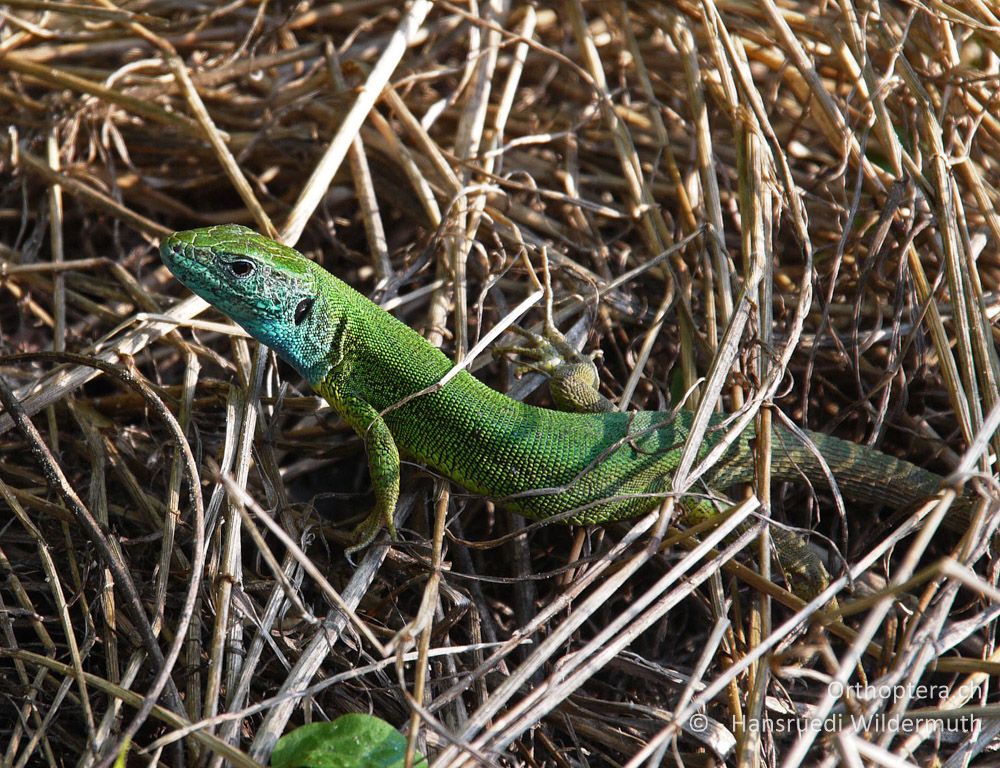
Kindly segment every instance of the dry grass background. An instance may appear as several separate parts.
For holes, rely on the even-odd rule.
[[[647,544],[652,519],[588,531],[531,527],[407,467],[401,541],[367,550],[354,568],[341,556],[346,530],[371,502],[362,445],[299,381],[178,286],[156,257],[156,241],[170,230],[231,221],[279,234],[459,357],[534,291],[525,265],[548,253],[559,322],[602,357],[605,391],[637,407],[658,408],[696,386],[693,403],[732,410],[774,399],[793,421],[878,447],[996,493],[1000,252],[1000,17],[990,3],[733,2],[517,4],[342,3],[22,2],[0,5],[0,333],[0,754],[3,765],[105,764],[124,734],[134,734],[134,761],[208,765],[265,762],[276,737],[297,723],[369,710],[403,729],[438,765],[845,764],[989,764],[998,744],[996,622],[1000,601],[989,543],[998,515],[979,515],[966,539],[932,532],[954,496],[887,522],[860,508],[841,521],[829,501],[818,510],[804,491],[761,487],[757,496],[853,566],[835,585],[841,611],[801,605],[747,555],[767,544],[753,531],[714,555]],[[880,733],[855,719],[880,713],[925,730]],[[512,385],[511,370],[485,357],[477,373],[501,390]],[[901,685],[895,696],[858,697],[866,685]],[[785,731],[808,715],[842,726]]]

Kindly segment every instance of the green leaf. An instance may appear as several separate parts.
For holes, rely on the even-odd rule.
[[[343,715],[332,722],[305,725],[285,735],[278,742],[271,756],[271,768],[395,768],[404,766],[407,741],[393,726],[381,719],[370,715],[356,713]],[[427,766],[427,760],[417,752],[414,757],[414,766]]]
[[[122,744],[118,755],[114,763],[114,768],[125,768],[127,764],[127,757],[130,746],[130,739],[126,738]]]

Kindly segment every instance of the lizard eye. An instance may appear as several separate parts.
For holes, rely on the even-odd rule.
[[[238,278],[243,278],[251,275],[254,271],[255,267],[254,263],[248,260],[239,259],[229,263],[228,266],[232,274]]]
[[[305,298],[299,302],[295,309],[293,319],[296,326],[301,325],[311,313],[314,303],[314,298]]]

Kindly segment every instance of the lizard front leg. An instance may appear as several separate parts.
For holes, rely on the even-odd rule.
[[[395,540],[396,534],[393,516],[399,495],[400,463],[398,450],[393,436],[381,415],[369,403],[352,391],[349,382],[327,379],[318,389],[328,402],[364,441],[375,498],[375,504],[372,510],[353,532],[354,543],[344,551],[348,556],[366,547],[385,525],[391,535]]]

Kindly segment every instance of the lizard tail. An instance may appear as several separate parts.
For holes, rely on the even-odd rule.
[[[893,509],[903,508],[933,496],[942,487],[943,477],[906,461],[854,443],[824,434],[809,431],[805,433],[813,445],[806,446],[799,437],[782,428],[774,428],[772,443],[772,479],[793,482],[806,480],[819,491],[830,487],[829,475],[817,455],[821,455],[841,494],[848,500],[874,506],[886,506]],[[716,467],[707,481],[710,486],[721,488],[753,480],[753,462],[747,459],[753,452],[751,431],[750,437],[738,444]]]
[[[824,434],[809,432],[808,436],[824,459],[843,495],[853,501],[874,505],[884,505],[897,509],[916,503],[934,495],[941,487],[943,480],[941,476],[906,461],[857,444]],[[829,480],[814,452],[789,432],[777,429],[774,449],[772,453],[776,476],[784,480],[800,479],[803,474],[813,483],[821,487],[829,486]]]

